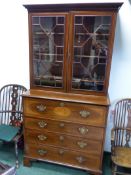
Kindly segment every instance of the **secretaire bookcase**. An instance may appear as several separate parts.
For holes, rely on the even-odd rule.
[[[24,166],[30,166],[32,160],[40,160],[81,169],[93,174],[98,175],[102,174],[102,164],[106,125],[108,109],[110,103],[108,95],[108,89],[112,55],[116,20],[117,13],[122,3],[83,3],[79,4],[55,4],[23,5],[28,9],[29,27],[29,47],[30,79],[30,90],[23,95],[24,117]]]

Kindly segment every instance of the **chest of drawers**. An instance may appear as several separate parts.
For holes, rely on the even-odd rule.
[[[69,166],[83,169],[89,171],[93,172],[95,174],[101,174],[103,153],[103,149],[105,134],[106,119],[108,107],[108,101],[104,100],[106,103],[106,105],[97,104],[98,102],[96,99],[92,100],[83,99],[78,96],[71,100],[69,96],[67,95],[62,99],[55,94],[49,97],[48,93],[44,93],[43,95],[37,95],[34,91],[30,91],[23,95],[24,115],[24,130],[25,144],[24,163],[26,166],[30,166],[32,160],[41,160]]]

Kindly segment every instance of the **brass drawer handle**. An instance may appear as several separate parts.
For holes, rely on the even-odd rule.
[[[42,156],[46,154],[47,154],[47,150],[43,150],[42,149],[38,150],[38,154]]]
[[[88,133],[88,128],[84,127],[81,127],[78,129],[81,134],[84,135]]]
[[[89,116],[90,116],[90,112],[85,110],[84,110],[80,111],[80,113],[81,117],[86,118]]]
[[[83,149],[83,147],[84,149],[87,145],[88,144],[82,141],[78,141],[77,144],[79,147]]]
[[[60,141],[64,141],[64,136],[60,136],[59,139]]]
[[[47,137],[43,135],[38,135],[38,139],[41,141],[43,141],[47,139]]]
[[[38,124],[40,128],[45,128],[47,125],[47,123],[43,121],[39,121]]]
[[[80,156],[76,157],[76,160],[80,163],[82,163],[86,161],[86,160],[83,156]]]
[[[62,129],[65,125],[64,123],[60,123],[59,125]]]
[[[41,104],[36,106],[37,110],[37,111],[42,112],[44,112],[46,110],[46,106],[45,106]]]

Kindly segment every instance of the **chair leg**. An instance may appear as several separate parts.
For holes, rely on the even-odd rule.
[[[15,141],[15,150],[16,162],[16,168],[20,168],[19,167],[18,154],[18,141]]]
[[[112,175],[116,175],[117,173],[117,164],[116,166],[113,162],[112,167]]]

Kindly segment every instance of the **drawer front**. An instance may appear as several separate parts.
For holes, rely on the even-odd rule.
[[[96,170],[100,169],[100,163],[101,157],[99,156],[93,156],[86,154],[83,153],[78,151],[77,152],[69,150],[70,149],[62,149],[57,147],[47,146],[37,145],[33,145],[27,144],[25,147],[25,156],[27,156],[36,159],[42,160],[49,161],[62,164],[62,163],[70,166],[79,167],[85,169],[92,169]]]
[[[87,138],[95,140],[103,140],[104,136],[104,128],[95,127],[91,126],[77,124],[73,124],[69,122],[61,122],[53,120],[45,119],[39,119],[29,118],[25,116],[24,123],[24,127],[28,129],[35,129],[40,131],[41,132],[50,131],[55,133],[56,132],[60,133],[67,134],[74,136],[78,136],[83,138]]]
[[[95,141],[91,140],[83,139],[79,137],[75,137],[66,135],[61,133],[43,132],[42,133],[37,131],[29,130],[28,129],[25,133],[26,142],[28,143],[37,144],[46,144],[50,145],[59,146],[61,147],[73,149],[88,153],[88,154],[101,155],[102,147],[102,142],[100,141]]]
[[[51,100],[31,98],[25,98],[24,101],[24,115],[34,117],[54,119],[65,120],[69,121],[74,122],[91,125],[98,126],[105,126],[106,122],[106,118],[107,108],[102,106],[90,105],[83,104],[70,102],[66,102],[55,100]]]

